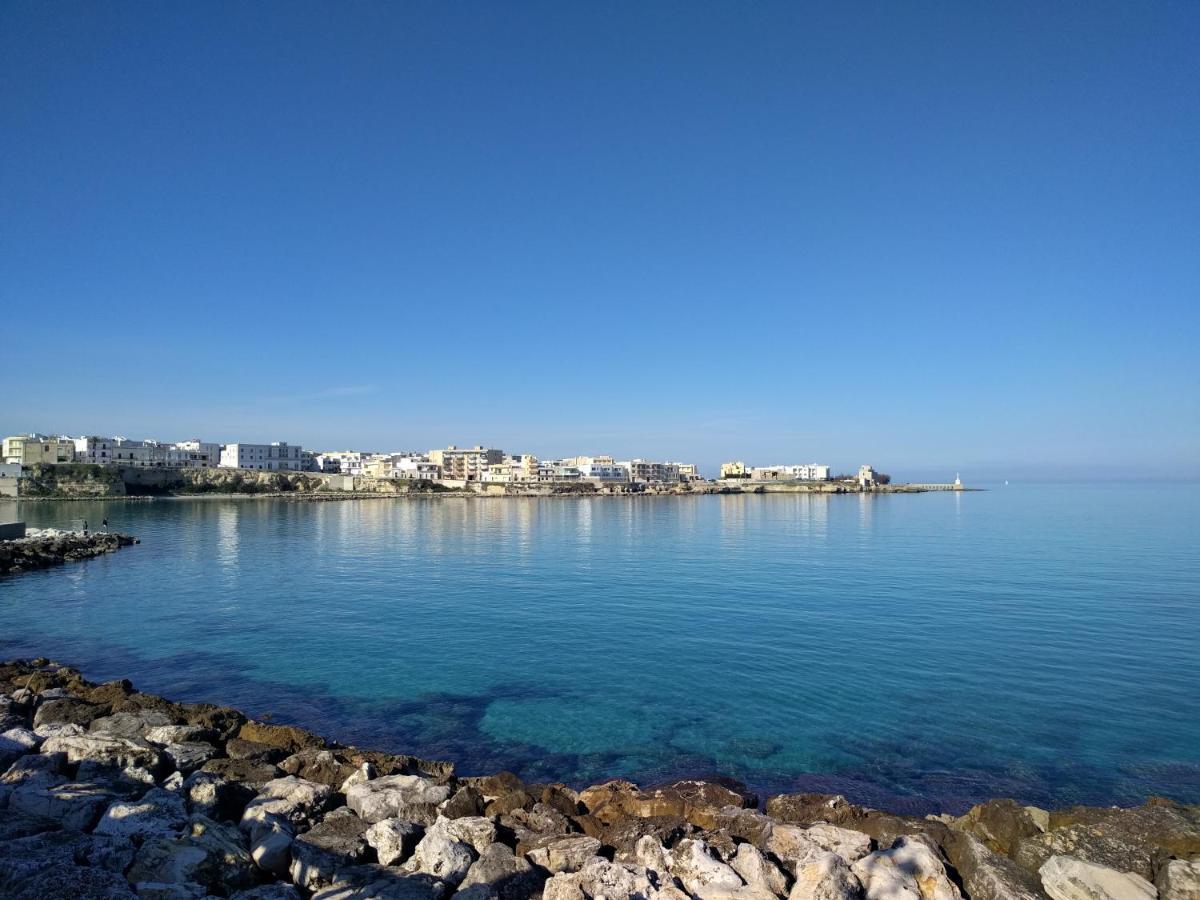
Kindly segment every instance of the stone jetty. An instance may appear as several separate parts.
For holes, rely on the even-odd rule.
[[[299,727],[250,720],[238,710],[209,704],[179,703],[136,691],[127,680],[97,685],[46,659],[0,663],[0,895],[7,898],[232,897],[247,900],[390,898],[409,900],[623,900],[1155,900],[1200,899],[1200,808],[1155,798],[1135,809],[1077,807],[1051,812],[1003,799],[983,803],[961,817],[909,817],[857,806],[838,796],[795,794],[759,799],[735,782],[682,781],[645,789],[621,780],[577,790],[562,784],[529,784],[506,772],[482,777],[459,777],[450,763],[342,746]]]
[[[139,543],[138,539],[127,534],[68,531],[53,529],[30,529],[23,538],[0,541],[0,575],[50,567],[67,562],[85,559],[115,551],[120,548]]]

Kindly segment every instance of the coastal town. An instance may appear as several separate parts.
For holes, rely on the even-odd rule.
[[[690,485],[718,481],[737,485],[782,482],[820,483],[845,482],[862,489],[889,484],[889,477],[864,464],[852,475],[835,475],[829,465],[812,463],[751,466],[740,460],[722,463],[717,480],[706,478],[695,463],[634,458],[621,460],[609,455],[583,455],[554,459],[478,445],[463,447],[455,445],[424,451],[311,450],[290,442],[220,444],[197,439],[169,442],[90,435],[77,437],[31,433],[4,437],[0,462],[0,496],[20,496],[20,483],[34,467],[84,465],[117,469],[195,470],[220,469],[259,473],[306,473],[323,477],[332,490],[354,490],[358,480],[374,484],[390,482],[424,483],[450,489],[486,486],[589,485],[593,487]]]

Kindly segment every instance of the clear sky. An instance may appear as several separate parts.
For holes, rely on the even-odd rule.
[[[288,440],[319,448],[404,449],[479,442],[545,456],[584,453],[765,463],[819,461],[846,470],[864,461],[903,477],[998,477],[1197,473],[1200,432],[1200,3],[925,3],[65,3],[9,1],[0,12],[0,431],[99,432],[165,439]]]

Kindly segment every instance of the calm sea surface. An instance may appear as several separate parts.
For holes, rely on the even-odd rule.
[[[1011,796],[1042,804],[1133,802],[1153,792],[1200,802],[1200,486],[1013,486],[968,494],[302,502],[242,500],[10,504],[0,510],[38,526],[76,527],[82,518],[136,534],[143,544],[96,560],[0,580],[0,656],[47,655],[77,665],[92,679],[130,677],[140,688],[178,698],[221,702],[303,725],[342,741],[455,760],[466,774],[509,768],[530,779],[589,783],[615,775],[650,782],[682,775],[728,774],[759,788],[834,791],[891,808],[956,810],[986,796]]]

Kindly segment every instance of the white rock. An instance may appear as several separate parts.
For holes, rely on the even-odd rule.
[[[286,821],[273,816],[257,822],[251,834],[250,845],[251,858],[259,868],[283,878],[290,877],[291,847],[294,840],[294,835],[291,827]]]
[[[287,822],[294,829],[308,827],[317,814],[324,810],[332,795],[331,787],[292,776],[287,776],[267,782],[245,809],[241,821],[243,829],[252,831],[261,823],[275,817]]]
[[[810,860],[818,858],[826,851],[809,836],[807,829],[793,825],[776,823],[771,826],[763,847],[794,872],[797,867]]]
[[[480,816],[470,816],[453,819],[446,819],[446,833],[453,839],[471,846],[477,853],[481,853],[496,840],[496,825],[491,819]]]
[[[451,836],[449,826],[451,820],[440,816],[417,845],[412,856],[404,866],[406,871],[431,875],[452,886],[458,885],[465,877],[476,857],[474,850],[467,844]]]
[[[347,805],[366,821],[374,823],[391,818],[404,818],[411,821],[406,815],[415,807],[434,807],[450,797],[450,787],[419,776],[405,775],[391,775],[352,785],[346,792]]]
[[[366,842],[376,851],[380,864],[390,866],[404,861],[415,846],[421,829],[417,824],[396,819],[387,819],[372,825],[365,833]]]
[[[861,882],[851,871],[845,860],[837,853],[827,852],[797,867],[795,882],[787,900],[858,900],[863,894]]]
[[[867,835],[857,831],[827,824],[816,824],[805,829],[806,836],[823,850],[835,853],[851,865],[871,852],[871,838]]]
[[[1043,887],[1052,900],[1155,900],[1158,891],[1151,883],[1137,874],[1120,872],[1111,868],[1083,861],[1070,856],[1054,855],[1039,870]]]
[[[141,767],[156,771],[162,767],[162,757],[158,750],[148,743],[133,739],[94,734],[76,734],[72,735],[55,735],[46,739],[41,748],[42,753],[64,752],[68,762],[74,764],[90,760],[113,768]]]
[[[723,888],[734,890],[742,886],[743,882],[735,870],[711,856],[704,841],[696,839],[686,839],[679,842],[668,854],[670,872],[678,878],[689,892],[696,894],[703,887]]]
[[[1200,897],[1200,858],[1191,861],[1179,860],[1170,860],[1161,868],[1156,882],[1159,893],[1159,900],[1193,900]]]
[[[601,846],[600,840],[581,834],[569,834],[555,837],[528,851],[525,856],[531,862],[553,873],[578,871],[597,854]],[[652,836],[646,835],[651,840],[655,840]]]
[[[634,858],[637,864],[655,872],[666,875],[670,873],[672,864],[668,853],[657,836],[647,834],[639,838],[634,847]]]
[[[357,784],[361,784],[371,780],[375,777],[375,770],[370,762],[364,762],[356,771],[346,778],[340,787],[340,791],[343,795],[347,793],[349,788]]]
[[[738,844],[736,854],[729,864],[748,886],[768,891],[774,894],[782,895],[787,892],[787,878],[774,863],[766,859],[756,847],[749,843]]]
[[[961,893],[947,875],[944,866],[933,848],[917,836],[904,836],[897,839],[889,850],[872,853],[853,864],[852,871],[862,884],[868,900],[961,900]]]
[[[187,815],[182,798],[176,793],[157,788],[148,792],[140,801],[118,801],[109,806],[94,829],[95,834],[144,839],[153,836],[174,834],[186,823]]]

